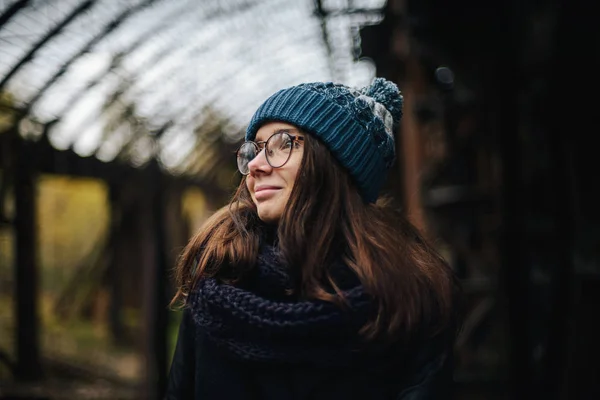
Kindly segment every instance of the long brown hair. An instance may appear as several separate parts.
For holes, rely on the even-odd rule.
[[[453,324],[457,283],[449,267],[444,261],[403,216],[386,201],[370,204],[365,203],[350,176],[322,143],[309,135],[305,135],[303,160],[286,208],[277,226],[277,236],[280,250],[291,271],[300,277],[299,296],[310,299],[318,299],[345,305],[344,295],[326,267],[334,260],[341,259],[354,271],[366,291],[376,299],[377,313],[360,331],[369,339],[383,335],[411,334],[425,326],[431,335]],[[201,278],[214,276],[233,284],[256,264],[261,233],[266,228],[259,218],[243,179],[229,205],[216,212],[190,241],[183,252],[176,267],[175,278],[178,290],[171,304],[184,303],[187,295]]]

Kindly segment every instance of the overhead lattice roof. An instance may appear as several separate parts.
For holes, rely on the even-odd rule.
[[[55,149],[72,149],[82,156],[95,156],[104,162],[122,157],[139,166],[155,155],[172,172],[199,173],[216,154],[214,142],[229,143],[238,141],[254,110],[268,95],[281,88],[305,81],[333,80],[356,86],[367,85],[375,74],[373,64],[359,58],[360,46],[358,27],[381,22],[385,0],[97,0],[24,1],[0,1],[0,90],[6,103],[17,110],[17,121],[24,136],[34,139],[45,133]]]

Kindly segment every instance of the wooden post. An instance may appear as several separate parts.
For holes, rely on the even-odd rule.
[[[40,361],[39,342],[39,320],[37,303],[38,297],[38,273],[37,262],[35,177],[35,172],[33,162],[35,158],[30,145],[23,140],[15,130],[14,134],[14,175],[15,215],[14,221],[15,237],[15,278],[16,336],[17,358],[15,374],[18,380],[35,380],[41,378],[42,372]]]
[[[124,261],[123,252],[127,250],[130,244],[121,232],[124,228],[123,219],[124,204],[122,191],[127,189],[127,185],[122,183],[109,182],[110,225],[109,230],[109,243],[110,259],[106,276],[106,281],[110,295],[108,321],[110,336],[113,343],[121,345],[127,343],[127,339],[122,315],[123,301],[123,291],[120,272],[121,268],[126,268],[127,263]]]
[[[401,152],[404,187],[404,201],[406,212],[406,216],[413,225],[425,234],[427,230],[426,226],[423,206],[422,202],[421,183],[421,179],[423,163],[422,156],[422,140],[416,119],[414,109],[416,100],[414,99],[420,93],[422,76],[417,60],[413,57],[407,58],[407,73],[406,82],[403,87],[404,97],[404,112],[401,124],[401,141],[400,146]]]
[[[143,291],[143,302],[144,338],[143,349],[145,365],[145,378],[142,397],[149,400],[162,398],[166,389],[167,371],[167,357],[166,332],[168,323],[167,296],[167,265],[165,253],[165,217],[164,213],[165,197],[161,171],[157,163],[153,160],[144,173],[144,190],[143,203],[141,204],[140,233],[142,240]]]
[[[502,14],[503,25],[508,28],[504,31],[498,30],[489,45],[499,49],[489,61],[485,82],[487,113],[495,118],[489,121],[489,128],[494,129],[498,141],[502,163],[502,190],[500,202],[501,206],[502,223],[500,241],[501,267],[501,277],[508,314],[509,362],[510,398],[517,400],[533,398],[532,387],[533,371],[532,366],[529,316],[529,279],[531,264],[526,260],[525,241],[525,207],[522,197],[523,189],[522,144],[519,133],[521,121],[519,113],[518,95],[522,86],[520,69],[522,30],[523,26],[521,4],[515,0],[501,4],[498,12]]]

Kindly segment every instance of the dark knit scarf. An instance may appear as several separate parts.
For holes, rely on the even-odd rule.
[[[364,291],[355,275],[342,263],[334,265],[332,273],[341,286],[348,301],[348,306],[344,308],[326,301],[300,299],[287,293],[296,285],[286,266],[281,262],[276,247],[262,245],[256,266],[250,274],[235,286],[223,283],[215,278],[203,279],[187,300],[195,322],[211,340],[234,356],[245,360],[323,365],[336,365],[345,364],[365,356],[365,346],[357,332],[368,319],[373,307],[372,299]]]

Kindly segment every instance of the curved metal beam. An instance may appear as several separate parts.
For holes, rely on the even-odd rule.
[[[143,34],[115,57],[109,67],[105,72],[94,79],[78,91],[67,101],[56,119],[57,120],[61,120],[67,113],[67,109],[74,103],[78,101],[91,89],[98,85],[112,72],[121,66],[125,59],[125,55],[135,52],[136,50],[150,39],[150,35],[145,35]],[[186,6],[181,8],[161,20],[159,24],[153,27],[151,30],[154,35],[172,26],[173,20],[189,10]],[[144,64],[145,67],[156,61],[156,57],[153,57]],[[165,52],[162,56],[164,56],[169,52]]]
[[[106,71],[88,83],[87,85],[80,89],[67,101],[62,109],[58,114],[60,114],[58,119],[62,119],[66,115],[67,111],[66,110],[74,103],[78,101],[91,89],[99,85],[104,79],[121,66],[125,59],[125,55],[133,53],[150,39],[149,35],[143,34],[126,48],[113,57],[113,59],[110,65]],[[178,10],[161,20],[161,23],[151,29],[152,33],[156,34],[172,26],[172,23],[175,18],[180,16],[181,13],[186,12],[187,8],[178,9]]]
[[[37,93],[28,103],[24,108],[25,113],[28,113],[31,109],[43,95],[61,76],[65,74],[71,65],[82,56],[90,51],[94,46],[116,29],[131,16],[156,2],[161,0],[148,0],[139,4],[132,8],[128,8],[106,25],[104,29],[90,40],[87,45],[65,62],[61,66],[49,80],[39,89]]]
[[[168,131],[171,126],[179,119],[185,117],[186,114],[189,114],[190,106],[188,103],[186,106],[179,109],[176,115],[169,115],[169,121],[155,133],[152,137],[159,140],[163,132]],[[116,93],[107,100],[107,108],[110,108],[113,103],[121,99],[124,94],[132,85],[133,80],[124,88],[122,85]],[[165,53],[170,54],[170,52],[176,50],[176,46],[171,46],[156,54],[154,54],[148,61],[154,60],[155,61],[159,60],[164,57]],[[86,88],[84,91],[86,91],[91,87],[98,83],[110,72],[114,70],[116,65],[118,65],[122,62],[123,58],[115,59],[109,71]],[[170,68],[164,72],[161,72],[160,77],[169,72],[173,77],[173,69],[174,71],[185,67],[181,64],[177,64],[174,68]],[[164,87],[169,89],[167,93],[173,94],[174,92],[182,89],[180,84],[174,87],[164,85]],[[143,132],[136,132],[138,134],[131,138],[128,143],[131,144],[135,142]],[[243,49],[247,51],[243,51],[239,52],[240,55],[244,56],[250,53],[252,49]],[[186,52],[189,51],[199,52],[201,51],[195,48],[198,46],[194,46],[185,50]],[[209,86],[209,88],[215,87],[217,82],[221,82],[226,78],[223,77]],[[185,125],[186,124],[193,120],[195,114],[186,119]],[[130,108],[129,106],[134,105],[136,102],[130,102],[130,104],[124,107],[126,110]],[[127,144],[122,148],[120,154],[130,146]],[[109,139],[110,133],[106,131],[106,135],[103,140]],[[202,43],[201,49],[207,46],[207,43]],[[203,104],[206,104],[206,98],[201,99]],[[64,111],[59,118],[63,118],[66,114]],[[206,88],[203,88],[202,93],[206,93]],[[331,69],[329,73],[334,73]],[[100,149],[97,147],[96,152]],[[124,52],[120,54],[128,54]],[[155,57],[159,54],[159,58]],[[150,68],[154,65],[150,64]],[[73,97],[70,102],[72,104]],[[136,75],[141,76],[141,73]],[[144,68],[140,68],[141,71]],[[146,74],[148,71],[144,71]],[[124,113],[120,114],[124,116]],[[145,61],[144,65],[146,65]]]
[[[147,60],[139,70],[148,73],[148,71],[154,69],[160,64],[160,60],[166,59],[168,55],[173,52],[181,49],[176,46],[168,45],[159,52],[154,54],[151,58]],[[103,113],[110,108],[115,103],[121,99],[133,85],[136,80],[135,76],[124,85],[119,87],[117,91],[106,101]],[[199,53],[212,46],[210,40],[205,43],[199,43],[188,47],[182,52],[191,52],[194,54]],[[90,121],[97,116],[91,115],[80,124],[81,128],[75,129],[75,131],[85,131],[85,127],[90,125]],[[159,76],[163,76],[167,74],[173,75],[174,70],[182,68],[180,64],[172,68],[164,70]],[[218,10],[204,17],[207,18],[213,18],[220,15],[227,15],[220,10]],[[131,102],[123,107],[123,112],[119,115],[122,117],[135,103]],[[245,3],[246,6],[237,12],[245,11],[251,7],[251,3]],[[101,140],[107,140],[111,132],[107,132]],[[91,82],[92,86],[100,82],[98,79]],[[168,43],[171,44],[179,39],[176,37]],[[67,111],[61,113],[59,119],[63,118]],[[91,85],[88,85],[85,91],[89,89]],[[218,32],[212,36],[218,36]],[[109,70],[113,69],[112,66]]]
[[[170,86],[164,85],[160,85],[171,89],[160,95],[166,99],[173,98],[182,89],[181,85],[174,85]],[[123,109],[121,113],[117,115],[116,119],[125,119],[127,111],[134,107],[136,103],[135,101],[131,101],[123,107]],[[171,77],[176,75],[176,72],[183,68],[180,64],[173,68],[164,71],[158,76],[162,76],[169,74]],[[108,109],[124,95],[124,91],[119,91],[109,102],[108,106],[105,108],[104,113]],[[183,107],[180,114],[177,114],[168,119],[171,121],[177,121],[184,113],[189,106],[189,103],[187,107]],[[89,121],[93,118],[90,116],[86,121],[80,124],[80,128],[74,130],[77,131],[85,132],[85,127],[89,125]],[[111,137],[113,132],[105,131],[103,136],[100,142],[107,140]],[[157,140],[161,137],[165,130],[161,130],[161,133],[156,136]],[[207,47],[211,44],[203,44],[202,49]],[[221,82],[225,79],[222,79],[216,82]],[[199,49],[194,49],[199,51]]]
[[[88,91],[93,87],[99,84],[107,75],[118,67],[123,62],[123,58],[116,57],[113,61],[113,63],[104,74],[91,82],[82,89],[66,103],[58,118],[60,120],[67,114],[66,110],[70,104],[78,100]],[[151,59],[147,60],[139,70],[144,70],[145,73],[156,67],[159,60],[164,58],[174,51],[178,50],[177,46],[168,46],[159,52],[153,55]],[[124,86],[119,87],[119,89],[107,102],[107,107],[110,107],[110,103],[117,101],[121,98],[125,91],[131,87],[136,79],[133,79]],[[213,19],[220,16],[229,16],[227,10],[217,9],[203,16],[203,20],[209,19]],[[238,13],[245,12],[257,4],[250,1],[245,1],[240,4],[236,11]],[[134,44],[120,54],[129,54],[137,47],[148,38],[143,37]],[[175,37],[169,44],[175,42],[180,39]],[[156,35],[156,29],[152,32]],[[172,26],[168,24],[166,26]]]
[[[46,43],[60,32],[65,27],[93,4],[96,0],[87,0],[82,3],[76,8],[63,20],[56,26],[45,36],[32,47],[2,79],[0,82],[0,91],[1,91],[14,74],[26,63],[31,60],[37,51]]]
[[[31,1],[32,0],[19,0],[13,4],[1,15],[0,16],[0,29],[19,11],[24,8],[28,6]]]
[[[162,85],[160,86],[171,90],[161,93],[160,97],[166,99],[174,98],[176,94],[185,88],[181,86],[188,84],[183,81],[180,85],[174,86]],[[121,99],[130,85],[127,85],[124,90],[122,87],[112,98],[108,100],[106,109],[110,108],[111,104]],[[200,53],[212,45],[209,40],[208,43],[202,43],[201,46],[196,45],[186,50],[195,55]],[[171,77],[177,76],[177,71],[187,68],[181,64],[179,64],[174,67],[163,71],[159,76],[169,75]],[[245,43],[240,42],[237,47],[241,50],[236,52],[238,57],[245,57],[252,52],[252,49],[248,48]],[[225,74],[226,76],[216,81],[212,85],[208,87],[209,89],[219,85],[231,75],[231,73]],[[127,110],[134,105],[134,102],[130,102],[122,109],[124,110],[119,116],[124,117]],[[85,126],[88,126],[92,117],[91,117],[81,124],[81,131],[85,131]],[[310,36],[305,34],[298,40],[302,41],[305,37]],[[175,121],[182,115],[178,115],[176,118],[171,117],[170,119]],[[108,138],[110,133],[108,131],[107,135],[102,139],[105,140]],[[183,108],[185,109],[189,109],[189,104]],[[208,91],[205,87],[203,91],[204,92]],[[214,34],[218,36],[219,32]],[[233,74],[237,73],[238,69]]]
[[[142,65],[138,70],[144,70],[146,74],[151,69],[155,68],[161,63],[158,61],[165,59],[168,55],[177,50],[176,46],[167,46],[159,52],[155,54]],[[133,77],[115,91],[110,98],[106,99],[102,112],[103,114],[122,98],[133,85],[137,77]],[[79,126],[75,131],[85,132],[85,127],[89,126],[96,117],[96,115],[88,115]],[[130,102],[123,107],[124,108],[117,118],[118,119],[124,117],[126,113],[130,110],[132,106],[135,106],[135,102]],[[100,81],[107,75],[105,74],[100,78],[95,80],[88,85],[88,89],[100,83]],[[62,119],[68,113],[66,106],[64,111],[63,111],[58,119]],[[102,141],[107,139],[109,133],[106,131],[101,140]],[[78,92],[82,95],[88,91],[87,90]],[[119,64],[123,61],[121,58]],[[166,71],[173,71],[170,69]]]
[[[126,143],[119,151],[115,157],[115,159],[122,157],[125,154],[131,151],[132,146],[134,145],[136,141],[142,137],[145,132],[144,132],[140,131],[136,132],[135,136]],[[163,132],[167,130],[173,125],[173,121],[168,121],[157,129],[152,131],[150,135],[149,135],[151,139],[154,143],[154,153],[156,153],[157,146],[156,145],[156,136],[160,136]],[[157,154],[151,154],[149,158],[155,158]]]

